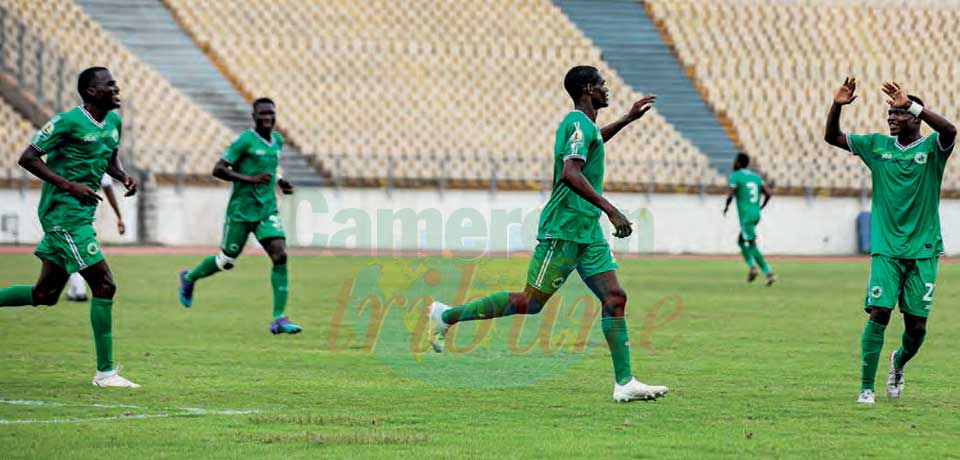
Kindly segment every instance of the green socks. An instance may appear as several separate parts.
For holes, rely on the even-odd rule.
[[[868,320],[862,333],[861,344],[861,361],[862,365],[861,374],[861,391],[869,389],[873,390],[877,370],[881,351],[883,346],[885,326]]]
[[[629,337],[626,322],[624,317],[603,317],[601,321],[601,327],[611,353],[613,364],[616,382],[621,385],[626,383],[631,379],[632,375],[630,362]]]
[[[273,292],[273,318],[276,319],[284,315],[288,294],[288,288],[287,265],[283,264],[281,265],[274,265],[271,272],[271,284]]]
[[[487,319],[511,315],[515,313],[509,303],[509,292],[498,292],[482,298],[475,300],[464,305],[452,308],[443,313],[442,320],[447,324],[451,325],[461,321],[469,321],[481,319]]]
[[[760,269],[764,274],[768,274],[770,272],[769,268],[760,252],[758,246],[755,244],[751,244],[749,248],[752,254],[753,258],[757,263]]]
[[[0,307],[9,306],[21,306],[34,305],[32,294],[32,286],[19,285],[15,285],[6,288],[0,289]]]
[[[112,300],[94,297],[91,301],[90,314],[90,319],[92,327],[97,360],[97,370],[101,372],[107,372],[113,370],[112,345]]]
[[[902,369],[909,360],[916,355],[925,338],[926,333],[925,331],[917,337],[910,336],[905,331],[902,336],[902,343],[900,347],[897,351],[894,358],[894,366],[898,369]]]
[[[750,267],[754,265],[753,257],[751,253],[750,248],[745,242],[738,241],[738,245],[740,249],[743,258],[748,267]]]
[[[209,256],[202,260],[200,264],[192,270],[186,275],[187,281],[194,282],[198,280],[209,276],[219,271],[220,270],[216,263],[216,256]]]

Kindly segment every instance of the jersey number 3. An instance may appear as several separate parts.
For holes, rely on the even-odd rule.
[[[746,185],[749,190],[750,196],[750,203],[757,203],[759,200],[759,189],[757,184],[749,181]]]

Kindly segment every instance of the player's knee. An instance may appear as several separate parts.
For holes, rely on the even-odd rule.
[[[869,313],[870,317],[870,321],[884,326],[888,324],[890,319],[891,313],[892,310],[887,308],[871,307]]]
[[[91,292],[94,297],[105,299],[111,299],[114,297],[116,290],[116,284],[110,279],[108,278],[96,283],[91,283],[90,286]]]
[[[34,305],[39,305],[50,306],[54,305],[58,302],[62,289],[39,289],[34,286],[32,294]]]
[[[517,314],[528,315],[532,315],[539,314],[543,308],[543,304],[537,299],[531,298],[521,293],[511,293],[509,296],[509,302]]]
[[[287,255],[285,251],[281,251],[283,252],[272,254],[270,256],[273,265],[283,265],[287,263]]]
[[[221,252],[217,254],[215,261],[217,266],[220,270],[229,270],[233,268],[236,262],[236,257],[231,257],[221,251]]]
[[[618,288],[607,293],[603,300],[603,316],[612,316],[617,317],[624,316],[627,299],[627,294],[622,288]]]

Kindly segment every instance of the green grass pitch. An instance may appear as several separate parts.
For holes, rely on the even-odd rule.
[[[527,259],[438,261],[292,256],[289,316],[305,330],[298,336],[271,336],[267,331],[271,309],[268,259],[254,255],[242,257],[234,270],[199,282],[193,309],[185,310],[175,301],[176,271],[199,262],[200,256],[110,256],[118,288],[114,314],[115,356],[127,377],[143,385],[139,390],[97,389],[91,386],[94,360],[87,305],[63,302],[52,308],[2,308],[0,314],[0,458],[223,458],[424,458],[647,458],[651,459],[760,458],[958,458],[960,454],[960,401],[957,397],[958,360],[960,265],[942,264],[926,344],[907,368],[903,399],[890,402],[881,394],[875,407],[857,406],[859,337],[865,318],[861,309],[868,262],[772,262],[781,282],[772,288],[745,284],[743,264],[729,260],[621,260],[620,280],[627,290],[634,373],[643,381],[671,386],[672,392],[659,402],[618,404],[611,401],[612,368],[598,325],[586,322],[590,335],[574,349],[576,333],[586,320],[563,316],[564,325],[545,335],[521,333],[510,346],[511,319],[497,320],[484,336],[473,324],[455,338],[461,353],[420,353],[410,338],[418,329],[413,296],[434,290],[446,301],[465,285],[468,297],[495,289],[518,289],[524,281]],[[0,286],[32,283],[40,265],[31,255],[2,255]],[[367,291],[383,297],[407,293],[377,329],[363,326],[384,310],[383,302],[348,307]],[[900,342],[901,318],[896,314],[886,334],[884,356]],[[564,339],[572,346],[548,352],[531,343],[546,337],[547,345]],[[570,300],[584,291],[575,274],[563,292]],[[473,274],[466,283],[450,275],[467,271]],[[424,268],[435,263],[445,268],[433,274]],[[878,381],[885,380],[886,364],[882,362]]]

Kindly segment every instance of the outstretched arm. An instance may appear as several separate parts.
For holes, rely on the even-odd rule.
[[[240,174],[236,172],[232,169],[232,165],[222,158],[216,163],[212,173],[213,176],[222,180],[230,182],[239,182],[251,184],[268,183],[272,178],[271,174],[264,173],[251,176]]]
[[[82,203],[86,205],[96,205],[102,198],[89,187],[85,185],[71,182],[49,169],[41,157],[42,153],[31,144],[22,153],[18,163],[22,167],[37,177],[46,182],[51,184],[60,189],[65,191]]]
[[[844,83],[836,92],[828,117],[826,125],[824,139],[829,144],[850,151],[846,136],[842,131],[839,123],[842,106],[852,103],[858,97],[854,94],[856,87],[856,82],[855,78],[847,77]]]
[[[634,121],[641,118],[645,113],[651,109],[656,97],[655,95],[647,95],[634,103],[628,113],[619,119],[605,126],[601,129],[602,141],[607,142],[626,126]]]
[[[948,148],[953,145],[957,135],[957,129],[950,121],[935,112],[917,104],[909,99],[898,83],[894,82],[889,82],[883,84],[883,91],[890,98],[886,101],[891,107],[899,109],[907,110],[917,116],[939,134],[939,143],[941,148],[947,147]]]
[[[624,238],[628,236],[632,233],[632,225],[626,217],[615,207],[601,195],[594,190],[582,173],[582,168],[585,162],[579,159],[569,159],[564,162],[560,180],[575,193],[605,213],[608,217],[615,230],[614,236],[618,238]]]
[[[763,201],[761,205],[761,209],[764,209],[766,207],[772,196],[772,195],[764,185],[761,185],[761,193],[763,196]]]

